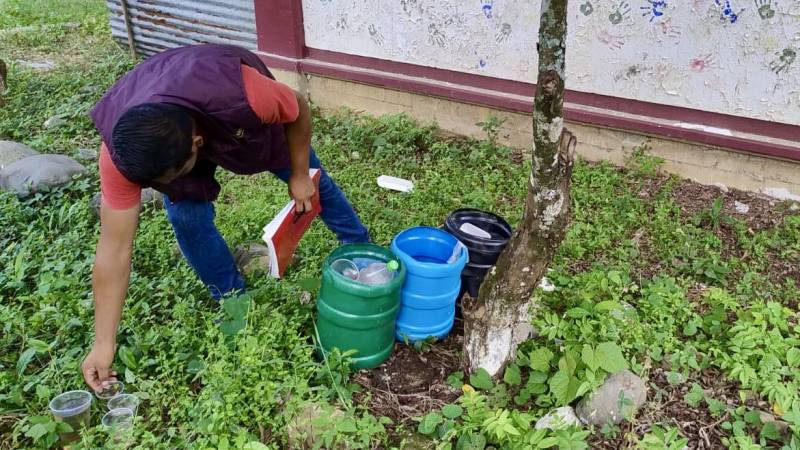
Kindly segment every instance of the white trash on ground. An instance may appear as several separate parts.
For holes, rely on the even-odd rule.
[[[380,187],[401,192],[409,192],[413,189],[414,185],[412,181],[396,177],[384,175],[382,175],[377,178],[377,183]]]

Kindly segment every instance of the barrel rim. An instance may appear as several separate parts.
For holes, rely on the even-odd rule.
[[[471,244],[484,247],[490,246],[495,247],[505,247],[513,236],[513,229],[509,223],[502,217],[494,213],[472,208],[462,208],[451,212],[445,220],[445,227],[447,231],[466,244]],[[481,215],[491,219],[502,228],[508,232],[508,237],[505,239],[498,239],[492,238],[486,239],[471,235],[462,231],[455,224],[456,220],[467,213]]]
[[[329,276],[333,284],[338,288],[346,287],[348,291],[363,297],[374,297],[384,295],[399,289],[405,281],[407,270],[405,262],[389,248],[379,246],[375,244],[368,243],[344,244],[335,250],[323,261],[323,277]],[[348,278],[330,269],[332,262],[346,254],[351,250],[356,251],[362,250],[373,249],[372,256],[379,256],[391,260],[397,260],[400,266],[398,273],[393,280],[387,283],[378,285],[368,285]],[[363,257],[370,257],[369,252]]]
[[[452,264],[443,264],[418,261],[399,247],[398,240],[404,235],[413,231],[428,230],[436,234],[444,235],[453,238],[456,244],[461,241],[454,235],[448,231],[433,227],[427,226],[416,226],[404,230],[399,233],[393,238],[391,246],[393,253],[399,257],[408,267],[410,272],[416,275],[420,275],[417,271],[411,269],[423,269],[429,275],[438,275],[442,273],[446,273],[455,272],[460,273],[466,265],[469,259],[469,249],[464,246],[461,254],[456,262]],[[430,276],[429,278],[434,278],[434,276]]]

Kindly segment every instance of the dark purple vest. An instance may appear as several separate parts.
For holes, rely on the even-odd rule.
[[[241,65],[245,64],[274,79],[268,69],[256,55],[237,46],[202,44],[172,49],[149,58],[123,77],[107,92],[89,114],[108,148],[112,161],[118,160],[112,141],[113,128],[120,116],[131,107],[145,103],[170,103],[185,107],[193,111],[204,136],[204,142],[195,169],[167,185],[153,185],[156,189],[168,195],[172,201],[190,200],[213,201],[219,195],[220,187],[214,176],[217,165],[237,174],[250,174],[289,167],[289,154],[283,124],[265,125],[257,116],[247,101],[242,79]]]

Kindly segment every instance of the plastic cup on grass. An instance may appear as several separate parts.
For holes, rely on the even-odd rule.
[[[119,409],[124,408],[130,409],[133,413],[134,417],[137,413],[138,407],[140,402],[139,398],[134,395],[130,394],[120,394],[109,400],[107,406],[109,410]]]
[[[103,416],[101,423],[109,436],[111,442],[116,445],[124,443],[130,438],[130,433],[133,427],[134,413],[130,408],[117,408],[111,410]]]
[[[90,392],[82,390],[76,390],[63,393],[53,398],[49,404],[49,408],[56,421],[63,422],[71,427],[72,431],[59,433],[60,440],[64,443],[69,443],[74,442],[80,439],[80,429],[90,425],[91,417],[91,412],[92,396]]]

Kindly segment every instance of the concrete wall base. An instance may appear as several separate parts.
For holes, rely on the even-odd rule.
[[[636,147],[647,146],[650,154],[664,160],[662,170],[708,185],[717,184],[748,191],[774,194],[783,190],[800,199],[800,163],[737,152],[732,150],[612,129],[570,122],[568,126],[579,139],[578,154],[589,161],[605,160],[621,166]],[[501,129],[501,142],[517,148],[532,149],[532,121],[529,115],[441,98],[337,79],[280,70],[274,70],[277,79],[306,94],[316,106],[329,111],[345,107],[373,115],[407,113],[421,122],[435,122],[444,131],[477,138],[486,137],[478,123],[492,116],[505,120]]]

